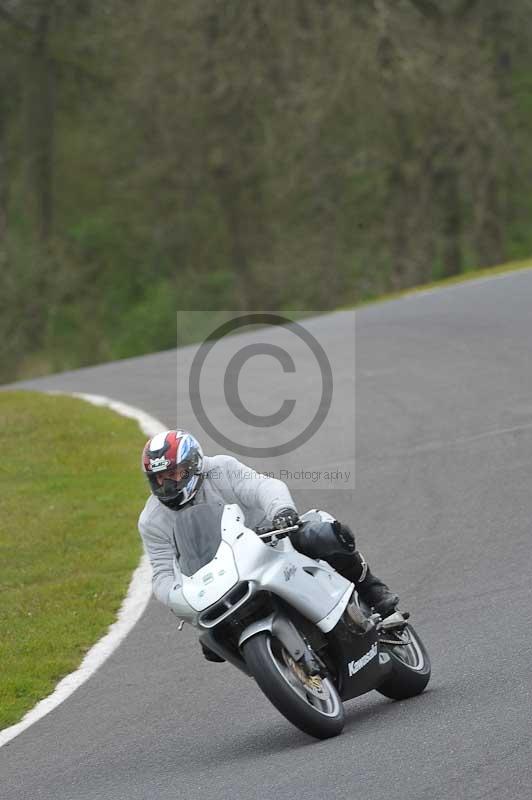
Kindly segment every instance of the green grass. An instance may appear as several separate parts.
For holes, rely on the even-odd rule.
[[[468,270],[456,275],[446,278],[397,291],[369,297],[354,304],[341,307],[345,309],[363,306],[377,303],[386,302],[410,295],[427,291],[433,289],[441,288],[474,280],[483,278],[496,276],[502,274],[526,270],[532,268],[532,259],[524,259],[526,260],[515,261],[496,266],[484,268]]]
[[[142,550],[135,523],[147,492],[139,466],[141,448],[145,440],[136,423],[107,409],[93,407],[75,398],[20,392],[0,392],[0,600],[0,729],[14,723],[40,699],[49,694],[60,679],[78,667],[85,653],[104,633],[115,618]]]

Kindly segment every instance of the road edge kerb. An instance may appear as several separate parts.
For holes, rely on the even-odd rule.
[[[133,573],[126,596],[119,610],[116,621],[110,626],[106,634],[91,647],[76,670],[70,673],[59,682],[51,694],[41,700],[23,716],[19,722],[0,731],[0,748],[6,744],[58,706],[95,673],[117,648],[141,617],[151,597],[151,570],[148,557],[144,553],[139,564]],[[100,395],[75,392],[47,391],[46,394],[56,394],[73,396],[97,406],[106,407],[125,417],[135,419],[144,433],[150,437],[167,427],[161,422],[140,409]]]

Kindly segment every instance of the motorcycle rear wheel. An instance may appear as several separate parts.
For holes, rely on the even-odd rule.
[[[312,681],[305,678],[300,667],[294,663],[280,642],[268,632],[261,632],[246,641],[243,646],[243,654],[249,669],[260,688],[273,705],[293,724],[301,730],[315,738],[324,739],[338,735],[343,729],[345,721],[344,706],[330,677],[319,678],[320,687],[313,685]]]
[[[390,699],[401,700],[420,694],[426,687],[431,677],[431,665],[428,653],[421,639],[412,626],[408,625],[405,628],[405,633],[409,640],[409,644],[401,645],[399,636],[397,645],[382,644],[382,650],[390,656],[392,663],[392,671],[388,678],[377,687],[377,691]]]

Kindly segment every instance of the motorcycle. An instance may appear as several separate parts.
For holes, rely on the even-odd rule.
[[[250,529],[245,526],[243,513],[237,504],[197,504],[181,511],[179,529],[173,533],[182,584],[175,588],[190,611],[188,621],[199,629],[202,644],[253,679],[275,707],[294,725],[309,735],[323,740],[342,732],[345,720],[344,702],[375,689],[386,697],[399,700],[420,694],[428,684],[431,672],[429,656],[419,636],[408,621],[409,614],[396,611],[384,619],[363,604],[353,585],[323,560],[309,558],[296,550],[290,542],[290,534],[302,524],[331,517],[315,510],[303,514],[298,525],[281,529]]]

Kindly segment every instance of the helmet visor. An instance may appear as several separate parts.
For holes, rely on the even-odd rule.
[[[184,461],[175,467],[157,472],[152,472],[148,473],[148,477],[153,494],[158,498],[175,499],[187,485],[194,473],[192,462]]]

